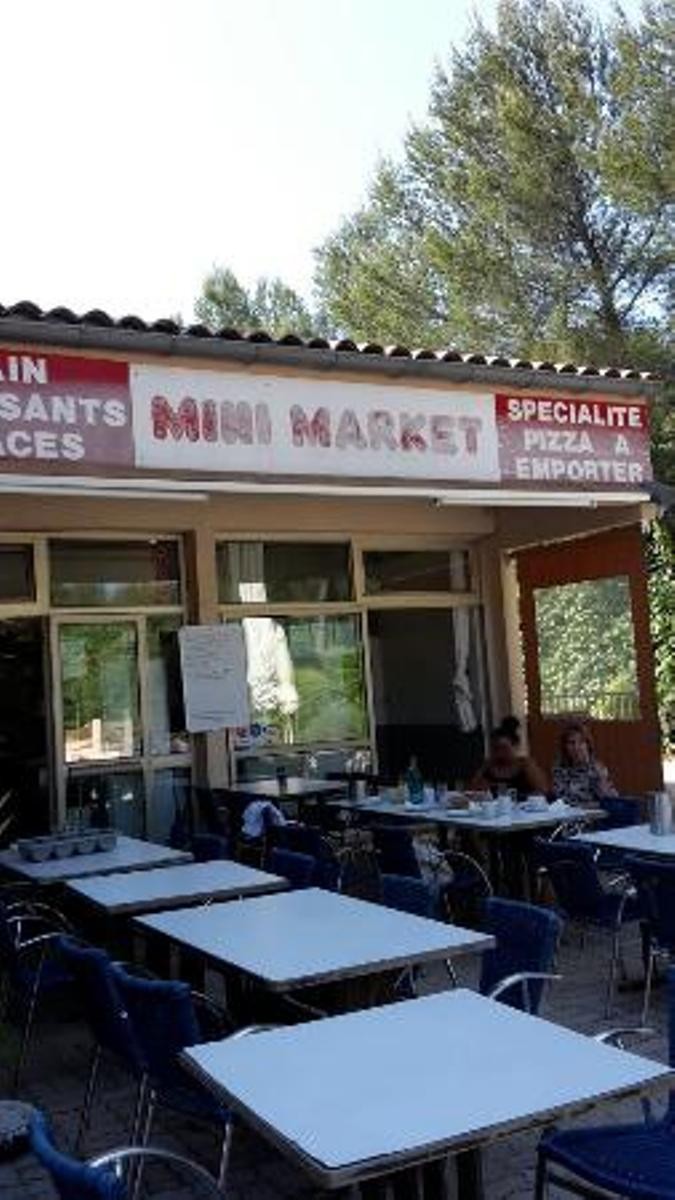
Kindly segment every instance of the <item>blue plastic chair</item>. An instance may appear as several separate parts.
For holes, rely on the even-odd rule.
[[[599,828],[604,830],[624,828],[641,823],[642,817],[642,806],[639,798],[628,796],[610,796],[602,798],[599,802],[600,807],[607,813],[607,817],[600,823]]]
[[[450,880],[441,884],[440,891],[441,908],[446,918],[457,924],[472,928],[480,925],[484,909],[484,901],[493,895],[493,890],[489,878],[480,863],[471,856],[463,852],[450,849],[443,852],[445,863],[451,874]]]
[[[434,914],[434,897],[432,891],[423,880],[400,875],[382,874],[381,879],[381,903],[387,907],[423,917],[432,918]]]
[[[543,868],[550,881],[558,908],[567,920],[581,927],[603,929],[612,934],[612,942],[606,994],[605,1015],[609,1015],[613,998],[617,965],[620,957],[620,935],[624,925],[639,919],[640,913],[635,895],[626,889],[619,891],[605,891],[601,883],[595,853],[590,845],[560,838],[549,842],[539,839],[535,841],[535,857],[539,867]]]
[[[303,889],[314,886],[317,873],[317,860],[309,855],[285,849],[271,849],[264,861],[264,867],[269,872],[286,878],[293,890]]]
[[[44,1115],[36,1110],[31,1119],[29,1130],[30,1146],[37,1159],[48,1173],[60,1200],[128,1200],[135,1194],[135,1184],[130,1180],[126,1185],[119,1172],[122,1167],[153,1160],[175,1167],[188,1174],[195,1187],[195,1195],[222,1199],[222,1194],[213,1178],[199,1165],[172,1152],[151,1148],[127,1147],[98,1156],[89,1163],[84,1163],[64,1154],[55,1147]]]
[[[484,904],[484,930],[494,936],[497,945],[483,954],[479,987],[480,992],[518,1009],[536,1014],[540,1006],[544,985],[547,980],[560,978],[552,971],[563,923],[552,911],[526,903],[490,897]]]
[[[315,861],[315,869],[311,885],[334,891],[338,890],[340,882],[340,865],[329,842],[324,838],[319,830],[311,826],[300,824],[290,823],[283,826],[274,826],[266,832],[266,850],[264,865],[268,863],[272,849],[281,849],[311,856]]]
[[[211,1028],[202,1030],[195,1006],[195,994],[185,982],[167,981],[133,975],[120,964],[112,964],[111,971],[128,1015],[143,1058],[148,1084],[143,1123],[139,1139],[140,1145],[147,1146],[157,1106],[162,1105],[191,1118],[205,1120],[217,1126],[222,1136],[218,1184],[224,1190],[231,1140],[231,1115],[229,1110],[179,1064],[179,1055],[187,1047],[219,1037]],[[212,1022],[215,1008],[203,997],[199,997],[199,1004]]]
[[[422,874],[415,850],[413,839],[408,829],[398,826],[373,825],[371,831],[375,850],[378,858],[379,868],[382,873],[403,876],[420,879]]]
[[[114,978],[111,960],[105,951],[65,936],[58,940],[58,949],[63,962],[75,982],[84,1018],[94,1039],[94,1045],[75,1144],[75,1149],[79,1148],[89,1121],[104,1051],[126,1068],[137,1082],[138,1087],[130,1134],[132,1143],[138,1139],[144,1107],[147,1087],[147,1070],[143,1054],[129,1019],[124,1002]]]
[[[3,974],[2,1016],[6,1013],[11,1000],[16,1012],[22,1014],[22,1033],[14,1074],[14,1085],[17,1089],[26,1063],[39,1000],[46,994],[51,995],[64,989],[72,983],[72,978],[59,957],[53,952],[67,922],[60,914],[44,905],[21,901],[11,904],[0,903],[0,964]]]
[[[672,1092],[667,1111],[662,1120],[649,1119],[629,1124],[593,1126],[549,1131],[539,1143],[535,1198],[542,1200],[550,1184],[586,1197],[611,1194],[633,1200],[675,1200],[675,1098]],[[669,1032],[669,1063],[675,1067],[675,970],[668,971]]]
[[[230,848],[228,839],[218,834],[210,833],[199,833],[193,835],[189,840],[189,848],[196,862],[203,862],[230,859]]]
[[[636,856],[624,859],[624,864],[636,888],[638,906],[647,936],[647,955],[644,996],[641,1022],[646,1022],[650,1001],[655,963],[659,957],[675,952],[675,864]]]

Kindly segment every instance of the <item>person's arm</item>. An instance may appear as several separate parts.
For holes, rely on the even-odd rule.
[[[546,794],[549,790],[547,776],[534,759],[527,757],[524,761],[524,769],[528,784],[532,792]]]
[[[565,799],[567,792],[567,783],[565,769],[558,765],[553,767],[552,776],[553,792],[555,799]]]
[[[486,773],[488,768],[488,764],[486,760],[468,783],[468,790],[473,791],[483,791],[489,789],[490,783]]]
[[[618,793],[610,778],[609,772],[606,766],[596,760],[595,764],[597,785],[596,792],[598,798],[616,796]]]

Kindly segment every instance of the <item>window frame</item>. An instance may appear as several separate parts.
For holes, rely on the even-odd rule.
[[[294,743],[292,749],[280,742],[263,748],[265,757],[271,758],[288,756],[289,749],[300,754],[309,749],[333,749],[343,745],[347,750],[368,749],[376,769],[375,709],[368,624],[368,616],[371,611],[416,608],[450,610],[460,607],[482,609],[480,552],[476,543],[465,538],[433,535],[354,535],[340,532],[322,533],[304,532],[295,534],[284,532],[215,531],[214,543],[243,541],[295,543],[301,544],[328,543],[348,544],[353,597],[351,601],[276,603],[217,603],[220,621],[240,621],[245,618],[295,616],[299,617],[353,615],[359,619],[363,670],[366,728],[365,739],[330,742]],[[405,592],[374,595],[366,592],[364,555],[366,551],[450,551],[458,549],[468,552],[471,590],[466,592]],[[236,764],[238,760],[259,755],[261,750],[237,750],[230,744],[230,768],[233,778],[237,776]],[[481,706],[484,711],[489,703],[489,679],[481,656]]]

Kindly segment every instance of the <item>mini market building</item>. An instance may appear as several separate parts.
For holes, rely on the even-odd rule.
[[[622,793],[645,792],[660,785],[661,767],[641,530],[652,515],[648,408],[659,382],[647,374],[380,346],[190,328],[60,309],[47,313],[26,302],[0,313],[0,791],[12,793],[17,829],[36,829],[64,820],[68,807],[103,798],[121,829],[166,837],[176,804],[196,781],[220,787],[233,778],[273,773],[279,763],[299,773],[311,755],[322,772],[366,754],[383,777],[395,779],[415,753],[429,779],[468,780],[483,755],[487,730],[506,711],[524,715],[531,753],[550,768],[562,722],[572,711],[587,713],[601,755]],[[176,631],[184,624],[240,621],[246,644],[251,723],[234,736],[185,734]],[[626,635],[598,666],[599,630],[588,628],[589,684],[550,670],[551,647],[567,602],[624,614]]]

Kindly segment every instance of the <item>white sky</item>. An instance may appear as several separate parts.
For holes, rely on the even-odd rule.
[[[311,288],[312,250],[363,198],[378,155],[396,152],[411,121],[424,116],[433,61],[464,37],[474,8],[491,21],[497,0],[316,0],[4,0],[2,7],[2,91],[3,105],[0,302],[31,299],[46,307],[62,302],[79,311],[98,305],[118,316],[135,311],[148,318],[179,313],[188,320],[203,277],[215,262],[231,266],[245,284],[262,274],[279,275],[305,294]],[[594,0],[597,8],[607,13],[610,0]],[[623,8],[636,12],[639,0],[629,0]]]

